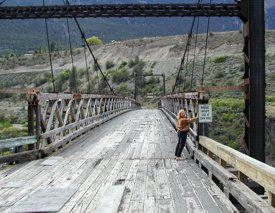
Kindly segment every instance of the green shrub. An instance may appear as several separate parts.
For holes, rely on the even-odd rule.
[[[87,42],[90,46],[93,45],[91,46],[96,45],[101,45],[103,43],[102,40],[95,36],[93,36],[87,39]]]
[[[215,58],[214,58],[213,62],[216,63],[221,63],[225,62],[228,57],[229,56],[219,56]]]
[[[270,76],[272,81],[275,81],[275,73],[272,73],[271,76]]]
[[[225,77],[225,73],[223,71],[219,71],[219,72],[215,74],[215,78],[221,78]]]
[[[126,85],[128,84],[122,83],[115,89],[115,90],[117,94],[121,95],[122,96],[131,96],[132,90]]]
[[[131,68],[140,63],[139,57],[137,55],[134,60],[132,59],[130,59],[128,63],[128,67]]]
[[[73,68],[69,73],[69,84],[70,92],[78,92],[78,87],[79,81],[77,77],[77,71],[75,67],[73,67]]]
[[[112,61],[106,61],[105,66],[105,67],[107,70],[115,66],[114,62]]]
[[[118,83],[124,82],[128,80],[129,78],[129,73],[127,69],[125,68],[120,68],[122,69],[118,69],[113,72],[112,81]]]
[[[47,79],[43,78],[38,78],[40,79],[36,79],[34,83],[36,88],[37,87],[38,87],[46,83],[47,81]]]
[[[140,60],[136,67],[134,67],[133,72],[134,73],[138,75],[142,75],[143,73],[143,69],[145,65],[145,62],[141,61]]]
[[[10,127],[6,128],[0,131],[0,139],[4,139],[11,138],[20,137],[27,136],[28,134],[26,129],[20,130],[13,127]]]
[[[127,64],[127,62],[126,61],[122,61],[119,67],[119,69],[120,69],[126,66]]]
[[[227,144],[228,146],[234,149],[238,150],[240,148],[240,144],[233,141],[229,141]]]
[[[11,127],[12,125],[9,120],[1,120],[0,123],[0,131],[2,129]]]
[[[266,96],[265,99],[266,102],[275,102],[275,96]]]

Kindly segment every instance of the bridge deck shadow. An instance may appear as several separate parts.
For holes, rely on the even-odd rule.
[[[65,150],[47,159],[41,159],[27,163],[8,173],[0,172],[1,177],[0,184],[0,212],[9,212],[21,205],[27,197],[39,189],[67,189],[74,190],[70,198],[61,207],[57,212],[95,212],[100,202],[104,198],[106,190],[115,185],[125,185],[124,193],[120,200],[119,212],[234,212],[235,208],[220,190],[189,157],[188,153],[184,150],[185,160],[179,161],[174,160],[174,150],[178,139],[174,129],[164,115],[159,110],[137,110],[122,115],[93,130]]]

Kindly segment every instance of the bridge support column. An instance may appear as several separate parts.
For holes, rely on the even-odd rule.
[[[34,108],[32,102],[28,101],[28,135],[30,136],[34,135]],[[28,145],[28,150],[32,150],[34,149],[34,145],[33,144],[29,144],[31,145]]]
[[[242,0],[242,7],[244,26],[244,39],[245,43],[244,50],[245,65],[244,70],[244,83],[246,87],[246,91],[244,95],[245,99],[245,107],[244,111],[245,129],[244,139],[248,154],[252,157],[260,161],[265,162],[265,35],[264,12],[264,1],[254,1]]]

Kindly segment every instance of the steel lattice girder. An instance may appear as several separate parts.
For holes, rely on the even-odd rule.
[[[109,4],[77,5],[43,6],[26,6],[0,7],[0,19],[26,19],[49,18],[65,18],[106,17],[173,17],[196,16],[227,16],[231,17],[236,16],[241,17],[241,3],[235,4],[167,4]]]

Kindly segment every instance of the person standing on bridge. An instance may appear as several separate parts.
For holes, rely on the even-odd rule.
[[[185,158],[181,157],[181,156],[184,146],[185,146],[188,132],[189,132],[190,124],[191,123],[195,122],[197,119],[197,117],[191,118],[187,118],[186,114],[184,110],[180,110],[178,113],[177,118],[178,119],[176,125],[177,132],[178,136],[178,141],[175,152],[175,159],[178,160],[182,160]]]

